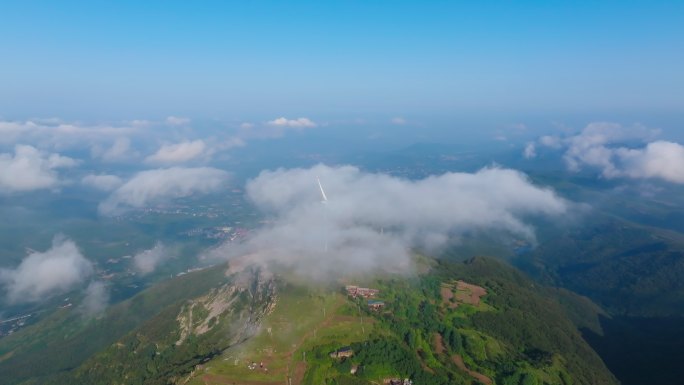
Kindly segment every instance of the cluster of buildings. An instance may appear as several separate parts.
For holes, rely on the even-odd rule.
[[[376,296],[380,292],[378,289],[366,288],[356,286],[352,285],[348,285],[344,287],[350,297],[355,298],[362,297],[368,299]]]
[[[348,285],[344,287],[346,291],[349,296],[354,299],[358,298],[362,298],[367,299],[367,305],[370,310],[377,311],[383,309],[385,305],[384,301],[374,299],[381,291],[377,289],[360,287],[353,285]]]
[[[385,305],[384,301],[378,300],[368,300],[368,305],[369,309],[374,311],[378,311],[383,309]]]
[[[347,346],[338,349],[334,351],[329,354],[331,358],[347,358],[353,356],[354,353],[351,347]]]

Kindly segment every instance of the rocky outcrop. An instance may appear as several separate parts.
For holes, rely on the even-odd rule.
[[[233,336],[232,340],[236,342],[244,340],[255,333],[263,316],[271,311],[275,305],[276,291],[276,283],[270,274],[264,274],[258,269],[248,269],[235,274],[229,282],[211,290],[205,295],[188,301],[183,305],[176,318],[180,335],[176,345],[180,345],[191,335],[200,336],[217,327],[225,328],[228,322]]]

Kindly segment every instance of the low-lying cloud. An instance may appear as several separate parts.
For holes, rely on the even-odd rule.
[[[319,124],[308,118],[303,117],[295,119],[289,119],[285,117],[281,117],[262,123],[257,124],[250,122],[244,122],[240,124],[239,131],[235,137],[245,142],[254,139],[270,139],[281,138],[291,131],[298,132],[318,127]]]
[[[537,145],[553,149],[564,149],[563,158],[569,170],[575,172],[579,171],[584,167],[598,168],[602,176],[609,179],[616,178],[658,179],[674,183],[684,183],[684,146],[678,143],[653,139],[659,134],[659,130],[653,130],[640,126],[626,127],[613,123],[591,123],[578,134],[565,137],[553,136],[543,136],[535,143],[528,144],[524,152],[525,158],[535,158]]]
[[[165,202],[172,199],[190,196],[196,194],[203,194],[217,191],[225,186],[229,178],[229,174],[223,170],[207,167],[188,168],[180,167],[149,170],[140,172],[118,188],[104,201],[100,204],[99,209],[102,214],[112,215],[128,208],[138,208]]]
[[[317,126],[317,124],[308,118],[303,117],[295,119],[288,119],[284,117],[280,117],[275,119],[268,122],[269,125],[276,126],[293,128],[298,129],[309,128],[313,128]]]
[[[0,121],[0,144],[30,143],[41,148],[51,148],[60,149],[69,148],[82,143],[92,144],[107,140],[132,134],[138,130],[134,127],[126,125],[114,126],[104,124],[98,125],[89,125],[77,123],[67,123],[57,119],[35,119],[24,121]]]
[[[0,120],[0,152],[14,145],[28,145],[42,151],[82,156],[86,150],[98,166],[106,168],[108,163],[136,165],[142,162],[157,167],[178,165],[190,162],[197,164],[208,164],[215,155],[225,160],[227,151],[234,148],[246,146],[251,140],[271,140],[280,138],[292,132],[301,132],[321,125],[306,117],[292,119],[284,117],[253,123],[217,122],[209,126],[200,122],[196,123],[187,118],[174,116],[159,120],[151,120],[141,119],[113,122],[86,123],[82,122],[66,122],[57,118],[16,121]]]
[[[80,306],[80,310],[87,316],[95,316],[102,313],[108,305],[110,297],[109,289],[106,283],[99,281],[92,281],[86,289],[84,298]]]
[[[60,181],[56,170],[62,168],[67,168],[76,166],[79,162],[71,158],[54,153],[50,154],[40,151],[34,147],[27,145],[16,145],[14,149],[14,154],[8,153],[0,153],[0,192],[11,193],[53,188],[59,185]]]
[[[656,141],[648,144],[645,148],[637,149],[630,149],[620,148],[616,152],[624,167],[623,174],[632,178],[656,178],[675,183],[684,184],[684,146],[677,143],[664,141]]]
[[[438,248],[465,232],[483,230],[500,230],[533,240],[534,230],[523,219],[531,215],[557,215],[566,212],[567,204],[550,190],[533,185],[524,174],[510,169],[487,168],[474,173],[449,173],[413,181],[382,174],[366,173],[353,166],[333,167],[319,165],[309,169],[265,171],[246,185],[248,198],[271,219],[271,223],[257,231],[241,245],[227,244],[212,254],[231,257],[247,254],[252,262],[280,265],[311,277],[325,278],[352,273],[382,271],[410,271],[410,248]],[[317,183],[319,176],[327,197],[325,201]]]
[[[172,257],[173,252],[159,241],[153,248],[142,251],[135,255],[132,260],[133,265],[136,271],[142,275],[146,275],[155,271],[158,266],[167,259]]]
[[[0,269],[0,282],[4,285],[7,295],[7,300],[11,303],[37,302],[56,294],[63,293],[75,287],[85,281],[93,272],[93,264],[83,256],[74,242],[61,236],[56,236],[53,241],[52,247],[44,252],[33,252],[24,259],[16,269]]]
[[[196,140],[192,141],[186,141],[174,144],[170,144],[162,145],[157,152],[149,156],[145,160],[146,162],[156,164],[166,164],[181,163],[193,160],[203,156],[207,157],[209,154],[208,148],[203,140]]]
[[[523,156],[527,159],[533,158],[536,157],[536,147],[534,143],[528,143],[525,147],[523,152]]]
[[[105,162],[125,162],[137,157],[137,152],[131,147],[131,140],[127,137],[120,137],[113,140],[109,147],[98,144],[92,146],[91,151],[91,157],[100,159]]]

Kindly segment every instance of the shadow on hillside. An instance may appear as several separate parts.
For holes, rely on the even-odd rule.
[[[677,385],[681,384],[684,375],[684,317],[654,318],[615,317],[611,319],[601,316],[601,323],[604,333],[603,337],[587,329],[582,330],[582,334],[589,344],[597,351],[608,367],[624,385],[640,385],[644,384]]]

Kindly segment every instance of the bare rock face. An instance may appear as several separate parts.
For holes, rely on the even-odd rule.
[[[191,335],[200,336],[217,327],[226,328],[227,322],[233,343],[245,340],[255,333],[259,326],[261,319],[274,308],[276,296],[276,283],[271,274],[265,273],[255,267],[232,274],[230,282],[213,289],[203,296],[188,301],[183,305],[176,318],[180,335],[176,345],[181,345]]]

